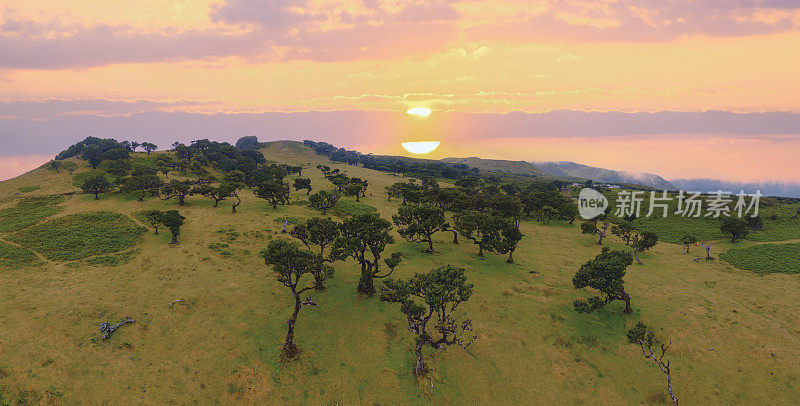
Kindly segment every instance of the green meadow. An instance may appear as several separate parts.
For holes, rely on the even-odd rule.
[[[70,158],[77,168],[74,174],[41,168],[0,184],[0,377],[0,404],[474,404],[665,404],[668,400],[664,375],[626,337],[626,331],[642,320],[668,342],[674,392],[683,404],[797,404],[800,383],[800,317],[796,305],[800,298],[798,222],[787,208],[775,206],[764,209],[779,215],[744,242],[730,245],[713,220],[638,220],[640,227],[658,232],[660,243],[640,256],[645,265],[630,265],[624,280],[634,313],[625,315],[619,301],[588,315],[574,311],[573,300],[590,297],[594,292],[572,288],[572,277],[581,265],[601,252],[595,236],[581,234],[579,225],[554,220],[547,226],[528,218],[519,225],[524,236],[509,265],[504,255],[487,254],[485,261],[477,257],[477,247],[465,238],[453,245],[451,232],[434,234],[435,254],[424,253],[425,245],[406,242],[398,234],[385,253],[400,251],[405,255],[392,277],[403,278],[447,264],[464,267],[475,292],[457,311],[472,320],[477,339],[470,347],[427,352],[430,375],[421,381],[412,374],[413,337],[397,305],[355,293],[361,269],[353,260],[334,262],[335,273],[326,290],[313,295],[320,307],[305,307],[298,317],[296,339],[302,353],[295,361],[283,361],[280,355],[293,298],[258,254],[272,239],[293,238],[280,229],[321,214],[303,204],[307,193],[291,191],[291,203],[274,209],[247,189],[239,193],[243,203],[232,214],[230,198],[218,204],[202,196],[188,196],[185,206],[147,196],[143,202],[109,193],[96,200],[75,186],[90,170],[86,162]],[[399,199],[388,200],[386,187],[402,179],[387,173],[333,162],[296,142],[275,142],[260,150],[269,161],[304,166],[303,177],[311,178],[314,191],[331,188],[315,165],[328,165],[369,181],[366,198],[343,197],[329,215],[337,219],[371,211],[388,220],[398,211]],[[150,209],[177,210],[185,217],[178,244],[170,245],[169,231],[162,227],[156,236],[140,213]],[[678,241],[687,231],[712,244],[713,261],[696,261],[706,250],[692,246],[688,255]],[[109,340],[100,340],[100,323],[123,321],[127,315],[136,321],[117,330]],[[613,248],[631,250],[610,232],[603,243]]]

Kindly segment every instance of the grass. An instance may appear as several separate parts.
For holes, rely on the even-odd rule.
[[[0,241],[0,265],[7,267],[16,268],[42,265],[42,261],[36,256],[34,252],[28,249],[20,247]]]
[[[739,268],[753,271],[760,274],[775,273],[789,273],[793,274],[800,273],[800,244],[796,243],[789,244],[760,244],[747,247],[737,247],[720,254],[720,258],[733,265]]]
[[[31,197],[19,201],[16,206],[7,208],[0,210],[0,232],[14,232],[31,226],[59,212],[63,209],[57,206],[63,199],[56,197]]]
[[[362,203],[353,201],[349,201],[339,200],[336,204],[331,211],[338,216],[343,217],[351,216],[356,216],[362,214],[366,214],[378,212],[376,208],[367,204]]]
[[[626,340],[625,331],[641,319],[672,343],[669,354],[675,391],[682,404],[784,404],[795,404],[800,376],[800,315],[793,304],[800,300],[800,280],[797,275],[775,274],[762,275],[738,269],[721,260],[692,262],[705,251],[696,246],[686,255],[682,246],[663,242],[640,256],[645,265],[631,265],[625,279],[635,313],[624,316],[619,302],[588,315],[575,313],[571,302],[592,293],[574,290],[571,280],[579,266],[600,252],[595,236],[581,235],[577,225],[522,223],[524,237],[515,255],[516,265],[505,264],[505,257],[491,254],[483,261],[476,258],[476,247],[464,240],[455,245],[449,232],[434,235],[435,254],[425,254],[420,244],[407,243],[393,231],[396,241],[385,252],[401,251],[405,258],[392,277],[402,278],[448,263],[466,267],[468,280],[476,285],[473,297],[457,309],[458,315],[471,318],[478,338],[468,349],[426,350],[434,379],[420,387],[410,371],[414,339],[397,305],[355,294],[360,271],[354,260],[333,263],[336,273],[325,292],[308,292],[320,307],[305,306],[298,317],[296,339],[303,352],[296,362],[280,362],[279,356],[293,297],[256,254],[273,238],[292,238],[275,232],[284,216],[306,219],[321,214],[304,206],[286,205],[274,210],[245,190],[237,214],[230,213],[230,201],[214,211],[201,196],[191,196],[180,210],[187,219],[177,245],[169,245],[169,231],[135,238],[137,254],[126,262],[88,266],[49,262],[33,268],[0,270],[0,347],[0,387],[4,402],[47,402],[69,404],[127,403],[158,404],[646,404],[666,400],[664,376]],[[386,219],[398,211],[398,201],[387,202],[384,188],[399,178],[358,167],[331,163],[311,152],[274,142],[263,149],[270,160],[308,167],[302,176],[311,178],[315,190],[328,185],[314,165],[327,164],[369,181],[370,190],[363,202]],[[67,218],[93,209],[128,216],[143,210],[176,208],[176,204],[151,198],[141,203],[112,196],[98,201],[77,195],[64,197],[63,211]],[[41,184],[45,193],[61,193],[70,176],[38,169],[8,188],[0,181],[0,199],[14,199],[17,188],[26,184]],[[96,342],[99,322],[121,320],[128,314],[137,321],[118,330],[108,342]],[[224,258],[208,247],[214,243],[235,254]],[[630,250],[610,235],[606,245]],[[732,245],[715,243],[715,249]]]
[[[97,255],[117,252],[133,247],[146,228],[137,225],[127,217],[117,213],[107,212],[88,213],[68,215],[27,229],[10,236],[9,240],[36,251],[53,261],[71,261]]]
[[[127,263],[139,252],[136,250],[130,250],[113,254],[105,255],[100,255],[87,258],[83,260],[73,262],[69,264],[72,267],[89,266],[116,266]]]
[[[656,217],[642,218],[634,220],[635,227],[640,230],[654,232],[659,235],[659,241],[667,242],[675,244],[681,244],[684,236],[689,235],[693,235],[700,241],[708,241],[726,238],[719,229],[719,219],[707,219],[689,218],[670,215],[668,218]]]
[[[37,185],[33,185],[35,186],[29,186],[21,187],[18,189],[20,193],[28,193],[42,189],[41,188],[41,187]]]

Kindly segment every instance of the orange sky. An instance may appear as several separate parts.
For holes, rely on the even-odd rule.
[[[511,112],[541,113],[562,110],[610,112],[784,112],[800,115],[800,5],[788,0],[666,1],[648,0],[453,1],[379,0],[206,0],[111,2],[104,0],[7,0],[0,3],[0,139],[12,140],[9,120],[47,120],[67,114],[114,116],[156,111],[180,111],[216,114],[313,111],[402,111],[415,106],[429,107],[444,118],[450,112],[505,114]],[[800,169],[795,162],[799,130],[781,121],[773,133],[705,135],[689,126],[677,134],[668,127],[658,136],[629,133],[612,139],[587,129],[585,135],[568,137],[532,132],[486,134],[462,143],[457,124],[438,134],[436,128],[393,119],[385,132],[404,138],[435,138],[444,140],[441,153],[533,160],[571,160],[618,169],[650,171],[677,178],[702,173],[731,178],[800,180]],[[397,136],[386,135],[342,142],[377,152],[397,152]],[[12,144],[2,156],[45,155],[54,151],[15,150]],[[724,163],[745,155],[759,161],[730,167]]]

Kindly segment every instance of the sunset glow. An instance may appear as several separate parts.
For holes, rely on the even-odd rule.
[[[194,137],[191,132],[208,131],[212,138],[257,134],[263,138],[286,137],[305,138],[324,137],[317,129],[342,128],[337,144],[352,148],[374,146],[376,151],[397,152],[399,141],[438,138],[464,154],[479,155],[478,145],[492,145],[497,158],[531,158],[542,153],[539,144],[551,145],[559,154],[546,159],[571,160],[590,155],[595,165],[622,169],[631,163],[593,145],[636,145],[645,171],[671,176],[688,171],[701,176],[711,168],[720,173],[732,161],[739,162],[730,169],[754,179],[787,178],[800,182],[800,167],[793,148],[780,148],[782,141],[794,145],[800,135],[800,79],[800,5],[750,0],[723,5],[701,1],[651,2],[646,7],[632,1],[597,2],[399,1],[265,2],[258,0],[147,1],[110,6],[105,0],[6,1],[0,13],[0,136],[17,141],[0,153],[0,168],[10,167],[9,157],[53,154],[89,133],[99,136],[150,135],[162,146]],[[684,165],[659,153],[667,143],[670,150],[689,148],[705,161]],[[779,172],[740,158],[749,151],[785,164]],[[712,137],[720,145],[748,145],[747,149],[713,148],[703,141]],[[762,121],[740,125],[724,114],[754,115],[740,119]],[[690,119],[674,119],[677,113],[694,113]],[[479,134],[465,122],[481,122]],[[513,147],[500,147],[505,139],[515,139]],[[621,134],[615,128],[641,128]],[[693,140],[690,146],[678,140],[683,137]],[[403,119],[388,112],[406,112]],[[589,114],[575,122],[572,115]],[[560,133],[569,128],[568,141]],[[639,119],[654,125],[638,126]]]

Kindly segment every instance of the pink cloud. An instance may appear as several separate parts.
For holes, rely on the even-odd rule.
[[[636,0],[602,1],[550,0],[540,9],[523,2],[504,3],[510,10],[503,20],[472,11],[463,3],[482,4],[482,1],[411,0],[392,2],[378,0],[317,2],[298,0],[229,0],[212,8],[209,17],[212,27],[159,32],[140,32],[128,25],[67,25],[55,16],[52,20],[32,21],[6,17],[0,26],[0,67],[50,69],[100,66],[117,63],[143,63],[234,56],[263,61],[298,60],[339,61],[372,58],[394,59],[443,49],[447,44],[462,38],[479,41],[497,39],[522,42],[560,41],[592,42],[603,41],[665,41],[688,35],[738,36],[795,31],[800,23],[800,3],[787,0],[674,0]]]

